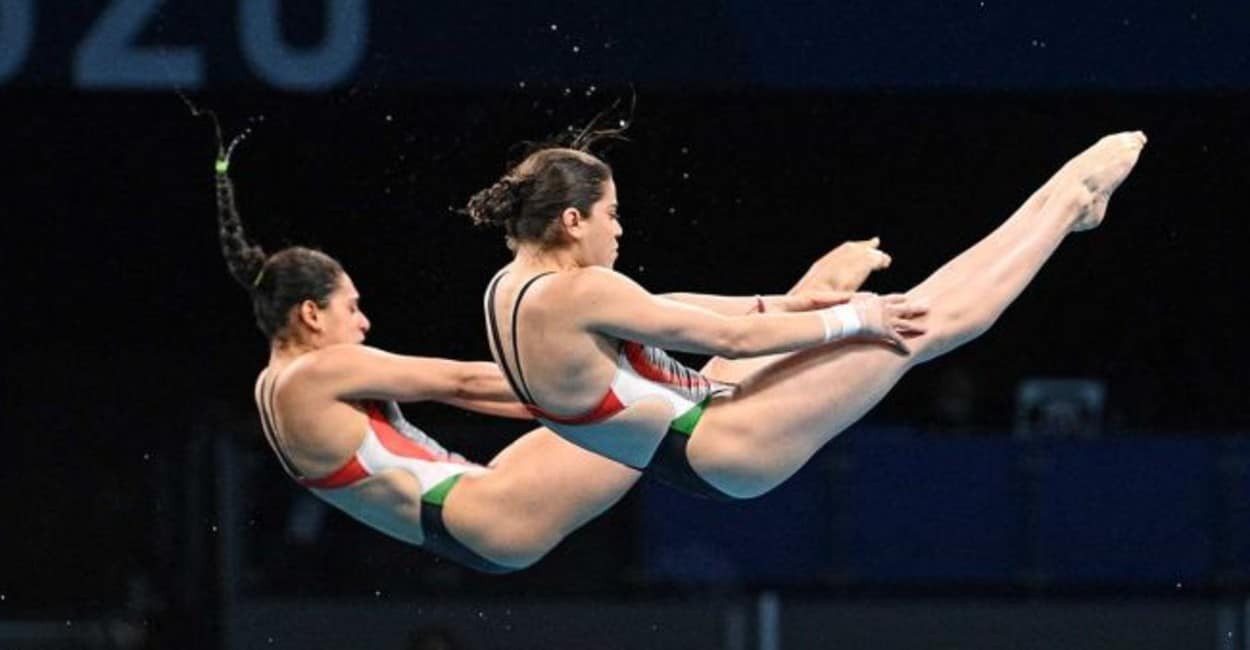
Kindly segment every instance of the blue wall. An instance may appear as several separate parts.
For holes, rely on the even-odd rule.
[[[725,507],[691,499],[653,482],[644,486],[641,531],[644,563],[651,579],[679,582],[948,586],[1177,589],[1222,587],[1244,582],[1250,570],[1248,511],[1250,444],[1214,438],[1172,437],[1024,442],[1001,436],[940,436],[911,431],[860,427],[836,441],[784,487],[759,499]]]

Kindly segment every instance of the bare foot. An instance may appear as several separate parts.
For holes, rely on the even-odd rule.
[[[844,242],[812,264],[808,271],[790,293],[805,291],[856,291],[862,286],[871,273],[887,268],[892,260],[891,256],[880,249],[880,238],[874,237],[868,240]]]
[[[1070,161],[1060,173],[1068,181],[1079,182],[1092,198],[1079,214],[1071,228],[1073,232],[1089,230],[1101,225],[1111,195],[1132,171],[1147,140],[1142,131],[1116,133],[1105,137]]]

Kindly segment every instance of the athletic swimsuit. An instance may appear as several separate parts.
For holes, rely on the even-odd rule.
[[[515,375],[506,360],[498,328],[495,306],[495,293],[500,280],[507,272],[500,272],[490,284],[485,300],[493,349],[514,392],[531,414],[557,433],[569,431],[578,427],[602,422],[643,399],[659,397],[667,401],[676,413],[650,462],[644,467],[633,467],[663,482],[693,495],[720,500],[731,498],[697,474],[691,466],[686,453],[689,439],[711,398],[731,391],[732,387],[714,382],[668,356],[663,350],[629,341],[618,341],[617,370],[606,393],[595,407],[578,416],[560,416],[546,411],[537,405],[528,388],[520,365],[517,332],[517,316],[522,298],[535,281],[551,273],[543,273],[528,280],[519,291],[513,305],[511,336]]]
[[[348,487],[383,470],[395,468],[407,471],[417,478],[422,487],[420,515],[424,541],[418,546],[430,552],[470,568],[487,573],[507,573],[515,569],[499,565],[479,555],[457,540],[444,525],[442,512],[445,499],[462,475],[487,471],[484,467],[469,462],[457,454],[451,453],[426,434],[406,420],[395,402],[365,401],[361,403],[368,417],[367,433],[353,456],[340,468],[324,477],[313,479],[302,476],[284,453],[275,434],[276,426],[272,413],[276,381],[270,382],[267,390],[262,377],[263,406],[261,410],[262,428],[285,471],[297,482],[319,496],[326,492]]]

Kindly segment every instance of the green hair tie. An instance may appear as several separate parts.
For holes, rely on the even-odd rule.
[[[216,173],[221,174],[227,173],[229,162],[228,158],[219,158],[215,163],[215,169]]]
[[[264,275],[264,269],[262,268],[258,273],[252,284],[254,288],[259,288],[261,282],[262,282]]]

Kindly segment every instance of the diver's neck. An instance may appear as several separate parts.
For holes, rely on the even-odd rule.
[[[271,366],[284,366],[299,357],[317,349],[319,347],[305,341],[275,340],[271,345],[269,364]]]
[[[514,261],[515,267],[544,271],[562,271],[578,269],[586,266],[573,248],[546,249],[536,246],[522,246],[517,249]]]

